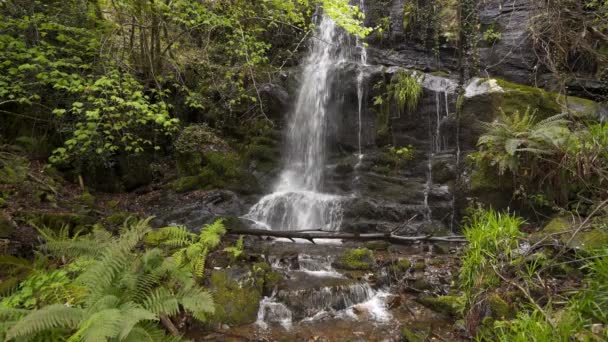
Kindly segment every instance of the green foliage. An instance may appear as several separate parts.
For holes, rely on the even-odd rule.
[[[498,176],[508,174],[513,176],[513,187],[517,190],[516,195],[525,198],[530,204],[541,200],[546,205],[552,204],[561,206],[568,205],[584,210],[580,205],[579,195],[596,200],[606,197],[603,189],[608,176],[608,154],[605,153],[608,142],[605,137],[608,131],[604,123],[584,123],[566,120],[566,114],[555,115],[539,121],[533,113],[528,110],[522,115],[518,112],[511,114],[502,113],[496,121],[484,124],[486,132],[478,141],[479,150],[469,157],[480,170],[494,171]]]
[[[72,280],[68,277],[68,272],[64,270],[56,270],[48,272],[36,272],[20,283],[14,294],[4,299],[0,302],[0,306],[14,308],[37,309],[53,303],[61,302],[70,305],[79,304],[84,296],[84,289],[78,286],[71,284]]]
[[[373,29],[364,27],[362,21],[365,17],[364,13],[356,6],[351,6],[348,0],[321,0],[322,5],[325,13],[335,21],[337,25],[341,27],[350,33],[363,38],[369,34]]]
[[[501,32],[495,30],[494,27],[489,27],[483,34],[483,39],[488,43],[492,45],[493,45],[500,41],[502,37],[502,36]]]
[[[478,144],[479,150],[473,158],[483,161],[489,161],[490,165],[497,166],[499,174],[503,174],[507,171],[517,173],[520,166],[520,156],[527,153],[535,155],[550,155],[556,152],[555,148],[563,144],[571,133],[566,126],[567,122],[564,115],[556,115],[541,121],[537,120],[533,112],[529,109],[522,115],[518,112],[507,114],[501,110],[501,115],[496,121],[483,124],[487,132],[479,139]]]
[[[61,238],[46,243],[51,258],[61,260],[69,250],[76,259],[61,269],[43,274],[35,274],[20,285],[20,291],[5,299],[0,307],[0,315],[7,318],[0,328],[0,332],[7,340],[34,339],[63,339],[92,341],[97,340],[121,340],[136,341],[146,334],[149,340],[164,340],[164,334],[147,323],[159,321],[161,314],[170,317],[186,312],[198,320],[203,320],[215,309],[210,295],[196,284],[191,274],[178,266],[174,258],[155,248],[142,251],[138,247],[151,230],[146,219],[125,226],[120,236],[115,237],[104,234],[90,234],[67,240]],[[87,245],[96,240],[95,236],[101,236],[94,249]],[[23,308],[27,306],[40,308],[29,311]],[[54,243],[56,248],[50,248]]]
[[[249,278],[242,282],[237,282],[229,277],[229,273],[225,270],[215,270],[210,275],[210,290],[212,291],[216,304],[216,311],[210,319],[211,322],[238,325],[254,323],[257,317],[257,313],[259,308],[259,303],[262,298],[262,293]]]
[[[413,160],[416,155],[416,151],[412,145],[408,145],[400,148],[397,148],[393,146],[388,146],[388,152],[390,156],[394,161],[395,165],[400,168],[407,162]]]
[[[343,252],[339,259],[339,263],[340,267],[350,270],[367,270],[371,269],[374,264],[374,259],[373,252],[366,248],[357,248],[355,249],[350,249]]]
[[[203,227],[198,235],[191,233],[184,226],[175,226],[162,228],[157,231],[150,234],[146,240],[148,244],[165,247],[171,250],[176,266],[190,272],[197,278],[201,278],[204,273],[205,263],[208,253],[219,245],[222,237],[226,232],[222,218],[214,222]]]
[[[224,248],[224,251],[228,253],[232,257],[230,258],[234,261],[238,260],[241,255],[243,254],[244,242],[243,236],[240,236],[235,245],[236,246],[232,246]]]
[[[395,102],[400,110],[405,110],[412,111],[416,109],[423,91],[419,78],[415,73],[410,73],[404,70],[400,70],[392,80],[388,88],[389,95]]]
[[[518,240],[521,236],[519,229],[524,220],[514,215],[506,213],[498,213],[492,210],[487,211],[476,209],[469,214],[464,229],[464,235],[469,243],[465,249],[462,261],[462,265],[459,276],[460,284],[465,291],[469,301],[473,300],[480,289],[494,286],[499,280],[495,273],[496,269],[501,268],[501,260],[510,260],[513,256],[518,245]]]
[[[74,125],[64,126],[66,130],[72,133],[71,138],[65,141],[64,146],[55,150],[49,161],[56,163],[63,163],[89,156],[96,156],[105,161],[111,156],[120,152],[135,153],[142,153],[146,147],[161,149],[153,139],[157,135],[170,134],[176,130],[177,119],[169,117],[168,104],[162,101],[163,94],[155,92],[151,95],[144,93],[145,89],[134,77],[117,69],[113,69],[97,79],[87,79],[85,84],[81,85],[83,92],[87,95],[74,102],[66,109],[57,109],[53,112]]]

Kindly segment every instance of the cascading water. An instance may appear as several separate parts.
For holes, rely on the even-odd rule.
[[[245,217],[268,229],[285,230],[297,230],[312,229],[337,230],[341,224],[342,210],[339,196],[321,193],[323,174],[325,163],[325,142],[333,78],[335,69],[346,61],[344,45],[344,34],[338,30],[334,21],[322,15],[317,28],[318,36],[310,40],[311,48],[304,65],[302,83],[298,93],[296,104],[288,125],[285,165],[278,182],[275,186],[273,193],[266,196],[253,206]]]
[[[363,157],[362,148],[362,124],[363,104],[363,100],[365,95],[364,88],[365,75],[363,69],[367,64],[367,50],[365,44],[361,38],[357,37],[356,40],[356,46],[359,51],[360,55],[360,68],[357,77],[357,85],[358,107],[358,161],[357,166],[359,166],[362,161]],[[365,0],[359,0],[359,7],[362,12],[365,13]]]

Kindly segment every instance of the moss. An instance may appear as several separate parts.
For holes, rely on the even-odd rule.
[[[106,218],[106,222],[114,226],[121,226],[130,218],[135,217],[131,213],[123,211],[119,211],[114,213]]]
[[[390,270],[397,275],[401,275],[405,273],[410,269],[412,264],[409,258],[401,258],[391,265],[389,267]]]
[[[426,265],[424,260],[423,259],[419,259],[414,263],[413,268],[414,271],[421,272],[425,270],[426,269]]]
[[[566,244],[570,247],[577,248],[594,249],[608,245],[608,225],[602,224],[593,224],[591,228],[581,230],[571,239],[573,231],[581,224],[572,220],[572,218],[564,216],[559,216],[552,219],[541,231],[538,235],[543,236],[551,234],[559,238],[562,243]]]
[[[351,249],[347,250],[339,257],[338,266],[343,269],[350,270],[371,270],[374,264],[374,259],[373,252],[366,248],[359,248],[355,249]]]
[[[457,317],[461,311],[463,306],[462,297],[454,296],[440,296],[438,297],[434,297],[420,298],[416,300],[421,303],[421,304],[436,312],[441,313],[448,316]]]
[[[437,70],[439,71],[434,71],[430,73],[430,74],[435,76],[446,77],[450,75],[449,72],[441,70]]]
[[[259,187],[255,178],[244,170],[244,165],[242,160],[236,153],[227,153],[209,152],[203,158],[202,166],[197,174],[181,177],[171,183],[170,187],[178,192],[183,192],[200,189],[207,190],[221,188],[225,188],[244,193],[251,193],[257,191]]]
[[[174,181],[170,183],[170,187],[174,190],[178,192],[184,192],[193,190],[205,187],[205,182],[198,176],[184,176],[186,177],[181,177]]]
[[[95,205],[96,199],[94,196],[87,192],[85,192],[79,197],[79,201],[86,206],[90,207],[94,207]]]
[[[4,197],[0,197],[0,208],[3,208],[7,206],[7,202]]]
[[[501,87],[503,91],[487,94],[492,99],[486,104],[491,106],[485,109],[491,112],[489,116],[484,119],[490,121],[499,114],[501,109],[507,113],[512,113],[516,111],[523,112],[528,108],[536,110],[539,118],[543,119],[563,112],[566,105],[567,104],[570,111],[574,114],[582,117],[590,115],[596,115],[599,109],[599,105],[591,100],[568,96],[567,98],[552,92],[549,92],[539,88],[509,82],[499,79],[495,79],[497,85]],[[479,111],[479,106],[473,105],[470,109],[474,111]],[[489,79],[483,79],[479,82],[487,81]]]
[[[427,341],[431,334],[431,330],[430,327],[420,328],[415,327],[408,325],[401,328],[401,333],[402,341],[407,342],[422,342]]]
[[[283,277],[280,273],[273,271],[271,266],[266,262],[257,262],[252,265],[252,269],[255,276],[255,282],[259,289],[263,291],[264,294],[270,295],[275,287],[280,283]]]
[[[261,291],[253,285],[241,284],[230,279],[225,271],[213,271],[210,277],[210,287],[215,303],[215,312],[210,318],[210,323],[224,323],[234,325],[250,324],[256,321],[259,303],[262,297]]]
[[[488,299],[488,304],[491,312],[492,318],[497,319],[502,319],[513,318],[513,312],[510,307],[508,303],[504,300],[497,294],[492,294]]]
[[[370,241],[365,243],[365,248],[376,251],[383,251],[387,250],[390,246],[390,245],[391,244],[386,241]]]

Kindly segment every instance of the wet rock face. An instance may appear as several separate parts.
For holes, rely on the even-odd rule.
[[[540,75],[535,74],[536,58],[528,29],[532,11],[539,5],[531,0],[491,0],[482,2],[479,7],[480,29],[481,33],[479,51],[482,71],[481,75],[489,77],[499,77],[514,82],[524,84],[534,84]],[[500,39],[494,42],[486,42],[482,34],[488,30],[500,32]]]
[[[185,194],[178,194],[171,192],[167,192],[149,200],[148,206],[151,215],[157,216],[152,222],[153,225],[159,227],[175,224],[184,225],[190,230],[197,233],[204,225],[212,222],[219,217],[233,217],[242,215],[246,208],[241,200],[234,192],[226,190],[215,190],[211,191],[196,191]]]

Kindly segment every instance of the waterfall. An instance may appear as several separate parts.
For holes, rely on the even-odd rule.
[[[358,107],[358,161],[357,166],[359,166],[362,161],[363,157],[362,148],[362,123],[363,103],[363,99],[365,95],[364,90],[364,85],[365,77],[363,68],[367,65],[367,50],[364,41],[360,37],[356,37],[356,47],[360,54],[360,62],[359,71],[357,77],[357,85]],[[361,11],[365,14],[365,0],[359,0],[358,4]]]
[[[343,49],[345,34],[339,31],[334,21],[322,15],[317,27],[317,35],[309,40],[310,50],[304,63],[302,81],[297,97],[295,107],[290,118],[286,137],[285,164],[273,193],[266,196],[253,206],[245,217],[268,229],[287,230],[317,229],[336,230],[341,225],[342,210],[339,196],[320,193],[325,163],[325,142],[329,112],[329,104],[335,70],[346,61],[345,49]]]

